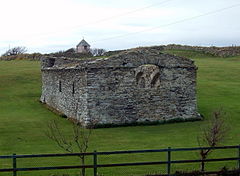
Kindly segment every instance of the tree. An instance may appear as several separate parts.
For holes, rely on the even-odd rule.
[[[103,54],[107,51],[105,49],[97,48],[92,48],[94,49],[90,49],[90,53],[91,52],[93,56],[103,56]]]
[[[202,133],[200,137],[198,137],[198,143],[201,148],[203,145],[207,145],[209,147],[215,147],[219,145],[223,140],[226,135],[227,131],[228,131],[223,118],[225,114],[224,114],[222,110],[216,110],[218,111],[214,111],[212,117],[210,124],[206,128],[202,130]],[[202,161],[201,164],[201,171],[204,171],[205,169],[205,161],[204,161],[212,151],[214,149],[201,149],[199,153]]]
[[[11,48],[6,51],[2,56],[9,56],[23,54],[27,52],[27,51],[26,47],[20,46],[12,48]]]
[[[71,139],[68,139],[64,133],[63,133],[58,124],[55,120],[54,120],[49,123],[48,122],[48,127],[46,132],[45,133],[47,137],[56,143],[58,147],[59,147],[67,152],[72,153],[76,152],[75,149],[77,149],[79,153],[86,153],[88,149],[89,145],[90,137],[92,132],[93,126],[94,125],[89,125],[88,128],[90,129],[87,129],[81,126],[79,122],[73,122],[72,128],[73,132],[71,136]],[[85,163],[85,155],[79,155],[80,161],[81,161],[81,165],[84,165]],[[83,176],[87,175],[86,174],[85,171],[85,167],[80,170],[80,175]]]

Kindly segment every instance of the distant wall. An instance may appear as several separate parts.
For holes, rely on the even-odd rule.
[[[184,45],[180,45],[170,44],[172,45],[168,45],[164,46],[165,51],[166,50],[170,50],[174,49],[179,50],[199,51],[204,53],[214,55],[212,56],[225,57],[236,56],[240,55],[240,48],[239,46],[223,47],[216,47],[214,46],[210,47],[192,46]]]
[[[83,58],[92,57],[92,54],[90,52],[86,53],[76,53],[75,51],[73,52],[59,52],[47,54],[34,53],[32,54],[23,54],[8,56],[2,56],[1,55],[0,60],[10,61],[11,60],[26,60],[37,61],[41,60],[41,58],[45,56],[56,57],[61,57],[76,58],[80,58],[78,59]]]
[[[154,46],[150,47],[156,49],[160,51],[165,50],[170,50],[174,49],[177,50],[181,50],[196,51],[201,52],[215,56],[219,57],[223,57],[238,56],[240,55],[240,47],[238,46],[220,47],[214,47],[216,46],[208,47],[195,46],[181,45],[171,44],[169,45],[164,45]],[[118,50],[114,51],[109,51],[104,54],[106,56],[110,56],[116,54],[118,54],[124,51],[128,51],[126,50]]]
[[[2,56],[1,55],[0,60],[10,61],[11,60],[30,60],[35,61],[40,60],[43,55],[39,53],[34,53],[32,54],[23,54],[8,56]]]

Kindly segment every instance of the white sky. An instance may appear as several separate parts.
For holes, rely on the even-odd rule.
[[[203,0],[199,1],[195,0],[121,0],[119,1],[109,0],[12,0],[0,0],[0,55],[10,47],[19,46],[26,46],[29,52],[40,52],[45,53],[68,49],[76,46],[83,36],[88,43],[94,48],[104,48],[108,50],[121,49],[142,46],[169,44],[174,43],[179,44],[200,45],[209,46],[214,45],[218,46],[235,45],[240,45],[240,25],[239,21],[240,13],[240,0]]]

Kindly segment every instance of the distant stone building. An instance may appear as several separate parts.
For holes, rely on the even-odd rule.
[[[90,45],[83,39],[76,47],[76,52],[79,53],[89,53],[90,51]]]
[[[104,58],[73,59],[49,57],[42,59],[42,89],[41,102],[45,103],[49,106],[71,118],[76,119],[87,127],[93,120],[96,125],[111,124],[117,125],[135,123],[163,122],[174,120],[191,120],[200,118],[197,112],[196,95],[196,72],[197,68],[192,60],[185,58],[162,53],[154,48],[137,48]]]

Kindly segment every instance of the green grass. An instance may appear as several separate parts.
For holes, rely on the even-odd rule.
[[[197,147],[197,137],[200,133],[201,127],[207,124],[212,111],[221,107],[227,112],[226,121],[230,128],[229,133],[223,145],[238,145],[240,137],[240,125],[239,121],[240,109],[240,83],[239,79],[240,71],[240,57],[222,58],[214,57],[200,53],[192,52],[186,52],[173,50],[167,52],[178,55],[189,57],[193,59],[198,67],[198,78],[197,82],[198,102],[199,112],[206,117],[204,121],[188,122],[149,126],[139,126],[123,127],[100,129],[94,129],[90,144],[89,152],[94,150],[101,151],[128,150],[141,149],[155,149],[171,147]],[[40,64],[36,61],[0,61],[0,155],[8,155],[13,153],[22,154],[57,153],[64,153],[57,146],[44,135],[44,131],[48,122],[53,119],[57,120],[68,136],[70,136],[71,130],[71,126],[70,122],[52,113],[39,103],[39,99],[41,92],[41,87]],[[99,173],[106,175],[142,175],[146,173],[157,173],[162,170],[165,171],[165,167],[149,166],[135,166],[137,167],[111,168],[99,169]],[[160,155],[152,154],[134,155],[130,156],[128,155],[100,157],[98,161],[108,163],[146,161],[158,161],[166,158],[166,153]],[[54,163],[60,165],[72,164],[77,161],[77,158],[57,158],[53,160],[48,159],[34,160],[29,159],[27,160],[19,159],[18,166],[53,166]],[[38,171],[33,173],[20,173],[17,175],[50,175],[50,173],[74,173],[78,171]],[[198,158],[197,154],[189,152],[182,153],[178,152],[173,154],[173,158],[178,159],[183,159]],[[199,169],[198,165],[195,164],[191,165],[174,165],[173,169],[181,169],[189,170],[193,168]],[[224,152],[215,152],[217,156],[231,155],[235,155],[237,151],[228,151]],[[11,167],[11,160],[0,161],[0,168]],[[208,166],[212,169],[220,167],[219,165],[214,163]],[[236,165],[233,163],[221,163],[232,167]],[[87,162],[92,162],[91,157]],[[5,176],[8,173],[0,173]],[[90,176],[92,171],[88,170]]]

